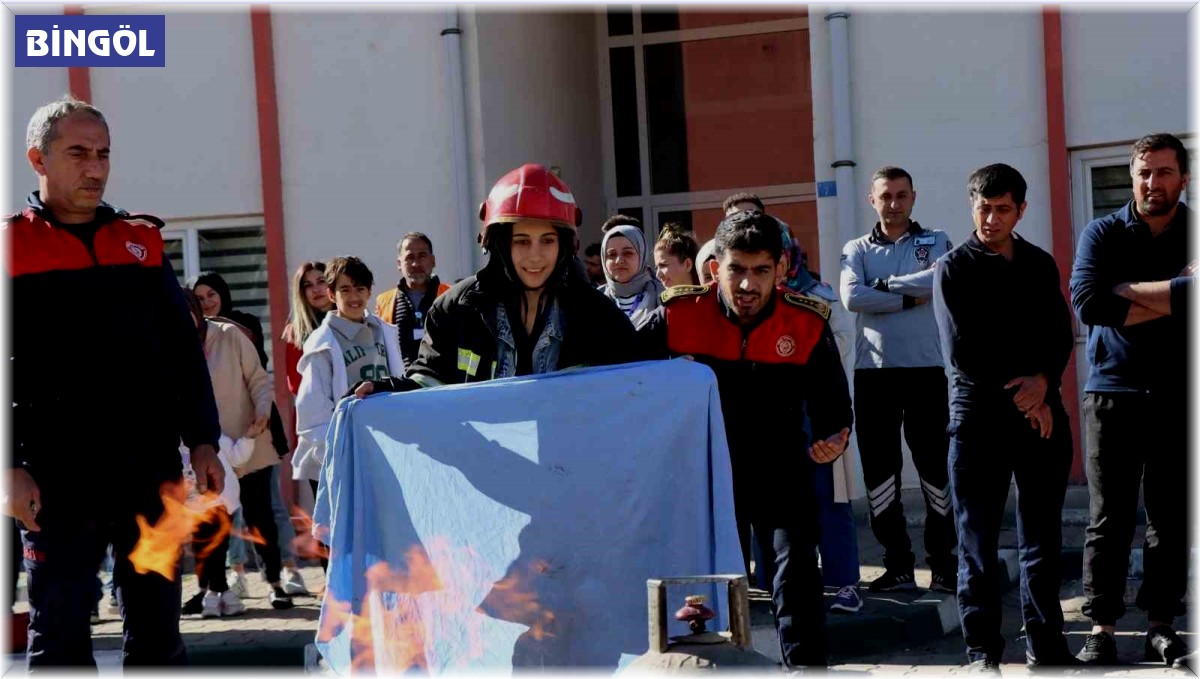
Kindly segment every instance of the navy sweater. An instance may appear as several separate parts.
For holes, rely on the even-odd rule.
[[[1070,282],[1072,302],[1081,323],[1088,326],[1087,354],[1090,368],[1085,390],[1089,392],[1139,392],[1164,391],[1182,396],[1187,389],[1187,310],[1192,278],[1179,275],[1190,260],[1190,230],[1191,210],[1181,204],[1167,230],[1155,238],[1129,202],[1122,210],[1090,222],[1079,241]],[[1127,327],[1122,326],[1133,302],[1113,293],[1112,289],[1123,282],[1170,281],[1171,316]]]
[[[1049,383],[1044,402],[1055,408],[1061,408],[1060,383],[1074,343],[1069,308],[1061,291],[1059,274],[1053,258],[1045,251],[1015,235],[1013,260],[989,251],[973,232],[966,241],[938,260],[934,288],[934,309],[944,356],[952,372],[951,418],[963,419],[968,411],[986,415],[1019,414],[1012,400],[1016,390],[1003,388],[1013,378],[1043,373]]]

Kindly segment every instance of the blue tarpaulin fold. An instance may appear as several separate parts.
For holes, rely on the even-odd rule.
[[[335,672],[394,672],[416,667],[432,672],[549,667],[616,668],[622,655],[647,651],[647,578],[741,572],[743,567],[734,517],[730,468],[716,380],[709,368],[685,359],[570,371],[341,401],[335,412],[314,515],[314,532],[327,536],[331,551],[317,647]],[[672,611],[690,591],[669,593]],[[686,626],[672,621],[671,634],[687,634]]]

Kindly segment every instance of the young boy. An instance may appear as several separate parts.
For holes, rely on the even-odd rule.
[[[369,311],[373,276],[368,267],[357,257],[336,257],[326,265],[325,277],[329,287],[329,295],[336,306],[304,343],[303,354],[296,367],[302,379],[296,396],[297,446],[293,461],[297,471],[296,478],[308,479],[315,497],[320,468],[324,458],[326,431],[335,406],[351,385],[363,380],[381,380],[391,376],[403,376],[404,367],[395,327],[382,321]]]

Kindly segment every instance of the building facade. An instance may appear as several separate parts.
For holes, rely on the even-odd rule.
[[[667,220],[690,224],[702,241],[713,234],[722,198],[737,190],[753,190],[798,233],[814,268],[836,283],[841,245],[872,227],[866,180],[879,165],[901,165],[914,175],[918,197],[913,217],[960,242],[972,229],[964,185],[970,170],[995,161],[1017,166],[1031,184],[1021,234],[1053,253],[1067,273],[1076,235],[1088,220],[1120,206],[1129,196],[1128,143],[1150,131],[1171,131],[1193,144],[1188,109],[1188,7],[1129,10],[1070,8],[847,8],[784,6],[753,12],[658,8],[313,7],[137,7],[138,13],[167,13],[165,68],[12,68],[10,211],[36,183],[23,155],[25,122],[36,107],[69,91],[98,105],[109,119],[113,143],[110,203],[164,217],[173,262],[181,278],[212,268],[230,279],[239,305],[261,317],[280,356],[279,332],[287,315],[289,275],[301,261],[354,253],[375,271],[377,293],[396,283],[395,245],[401,234],[415,229],[431,235],[442,280],[463,278],[479,266],[477,207],[496,178],[525,161],[557,167],[583,209],[582,245],[598,242],[600,222],[616,211],[640,216],[652,237]],[[15,13],[129,13],[129,7],[9,5]]]

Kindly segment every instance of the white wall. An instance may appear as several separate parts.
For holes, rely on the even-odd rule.
[[[917,198],[913,215],[923,226],[947,230],[955,243],[961,242],[972,229],[965,186],[970,171],[991,163],[1006,162],[1020,171],[1029,185],[1027,213],[1017,230],[1040,247],[1050,248],[1047,142],[1041,18],[1039,8],[1025,8],[993,13],[927,8],[907,11],[852,8],[850,24],[852,99],[858,183],[863,209],[859,216],[864,234],[876,218],[866,203],[869,176],[881,165],[899,165],[913,174]]]
[[[1128,142],[1152,132],[1180,133],[1194,130],[1188,118],[1188,94],[1190,85],[1188,7],[1126,11],[1068,6],[1063,8],[1062,27],[1067,145],[1071,147]]]
[[[454,221],[449,135],[450,104],[445,88],[442,12],[426,10],[384,11],[358,8],[354,14],[274,7],[274,37],[282,153],[288,274],[302,261],[348,254],[362,258],[376,275],[376,293],[396,284],[395,245],[402,233],[416,229],[431,236],[438,261],[437,273],[447,282],[470,273],[454,246],[457,226]]]
[[[591,9],[575,11],[561,10],[530,12],[501,11],[478,7],[473,20],[478,42],[471,51],[473,79],[478,93],[475,127],[480,136],[473,151],[477,164],[475,185],[480,192],[479,201],[501,175],[527,162],[559,166],[585,217],[580,239],[584,245],[599,238],[599,224],[608,216],[604,213],[600,109],[596,44],[596,16]]]
[[[883,165],[900,165],[913,175],[918,196],[913,217],[927,227],[947,230],[955,243],[961,242],[972,229],[965,188],[969,172],[992,162],[1005,162],[1020,170],[1030,186],[1026,216],[1019,227],[1021,233],[1045,249],[1050,247],[1048,176],[1040,13],[1026,10],[994,14],[946,11],[943,7],[908,11],[851,7],[849,23],[851,104],[856,184],[854,191],[859,234],[867,233],[877,217],[866,200],[871,173]],[[817,181],[833,181],[833,135],[829,25],[824,17],[839,7],[809,6],[814,115],[814,161]],[[822,271],[840,272],[841,240],[838,236],[836,197],[818,198]],[[901,444],[906,461],[901,483],[904,488],[920,487],[907,445]],[[836,273],[828,281],[837,286]]]
[[[6,104],[11,118],[7,159],[9,170],[8,195],[3,206],[4,215],[23,209],[26,195],[37,188],[37,179],[26,158],[25,132],[29,118],[38,107],[69,93],[67,68],[14,68],[14,49],[4,49],[0,65],[8,74],[9,96]],[[5,31],[4,45],[10,44],[7,36],[13,36],[15,28],[14,14],[50,14],[62,12],[62,6],[7,5],[12,12],[6,12],[0,30]]]
[[[167,13],[166,66],[162,68],[90,68],[93,103],[104,112],[109,122],[112,140],[111,173],[105,199],[118,206],[167,218],[262,213],[258,142],[249,15],[247,6],[222,6],[219,11],[184,13],[156,7],[153,11]],[[120,8],[88,8],[90,13],[127,11]]]

